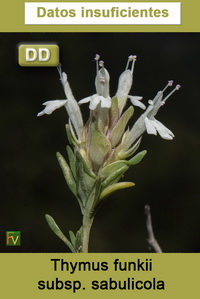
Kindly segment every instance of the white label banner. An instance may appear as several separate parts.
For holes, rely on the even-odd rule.
[[[25,25],[181,25],[181,2],[112,2],[25,2]]]

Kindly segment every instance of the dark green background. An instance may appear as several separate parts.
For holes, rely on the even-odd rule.
[[[51,214],[66,235],[69,229],[75,231],[81,226],[81,217],[78,205],[65,182],[55,156],[56,151],[60,151],[66,157],[65,147],[67,142],[64,126],[67,121],[67,115],[64,108],[56,111],[50,116],[36,117],[37,113],[42,110],[42,103],[48,100],[63,99],[64,95],[56,68],[30,68],[20,67],[17,63],[17,48],[19,43],[54,43],[59,44],[62,67],[67,74],[72,89],[77,100],[95,93],[94,83],[95,73],[95,64],[93,60],[96,53],[100,54],[111,77],[111,95],[115,94],[119,75],[124,69],[128,55],[137,54],[138,60],[135,68],[132,95],[142,95],[145,103],[164,87],[168,79],[172,79],[183,87],[171,97],[157,115],[157,119],[165,124],[176,136],[173,141],[166,141],[158,136],[144,135],[140,150],[146,149],[148,153],[142,162],[128,171],[124,179],[136,182],[135,188],[120,191],[112,195],[104,204],[97,215],[91,233],[90,252],[148,252],[147,238],[144,215],[144,206],[147,202],[151,207],[155,234],[164,252],[200,252],[200,198],[199,194],[200,144],[199,130],[200,86],[200,57],[199,53],[200,35],[189,33],[107,33],[25,34],[4,34],[0,35],[1,112],[0,121],[0,240],[0,252],[64,252],[69,250],[51,231],[44,218],[45,213]],[[8,230],[21,230],[21,247],[6,247],[5,236]],[[83,106],[85,118],[87,118],[88,105]],[[137,108],[133,119],[136,120],[141,110]]]

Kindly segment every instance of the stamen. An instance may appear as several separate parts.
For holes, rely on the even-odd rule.
[[[132,62],[131,73],[133,73],[135,61],[136,61],[137,57],[136,55],[131,55],[128,57],[127,66],[126,64],[126,69],[124,70],[128,70],[128,69],[130,62]]]
[[[102,61],[99,61],[99,65],[100,67],[104,67],[104,61],[100,60]]]
[[[176,85],[176,87],[165,97],[162,101],[162,106],[166,101],[175,91],[179,90],[181,86],[180,85]]]
[[[94,59],[97,61],[100,59],[100,55],[98,54],[97,53]]]
[[[95,58],[94,58],[96,62],[96,72],[97,74],[99,70],[99,66],[98,62],[100,58],[100,55],[96,54]]]
[[[162,91],[163,94],[164,92],[168,87],[173,85],[173,80],[169,80],[168,83]]]
[[[133,59],[131,71],[131,73],[133,73],[135,62],[137,58],[136,54],[135,56],[134,54]]]
[[[136,61],[137,59],[137,55],[133,55],[133,60]]]

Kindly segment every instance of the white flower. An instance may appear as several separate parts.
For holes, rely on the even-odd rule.
[[[146,129],[148,134],[152,134],[157,135],[157,131],[159,133],[162,138],[168,140],[172,140],[174,136],[174,134],[166,127],[160,122],[154,118],[153,119],[149,119],[147,116],[144,121],[145,121],[145,123]]]
[[[38,113],[37,116],[41,116],[45,114],[51,114],[54,110],[58,109],[63,106],[67,103],[67,100],[51,100],[53,101],[48,101],[43,103],[44,106],[46,106],[44,110]]]
[[[111,98],[109,97],[106,98],[102,96],[97,95],[99,94],[95,94],[89,97],[87,97],[79,101],[78,103],[81,104],[90,102],[89,109],[91,110],[95,110],[100,102],[101,107],[104,108],[110,108],[111,106]]]
[[[131,88],[132,84],[132,74],[131,70],[127,69],[120,75],[119,79],[118,86],[116,94],[116,96],[118,99],[118,100],[122,99],[126,99]]]
[[[100,56],[97,54],[95,58],[97,67],[97,74],[95,80],[96,91],[97,93],[91,96],[85,98],[79,101],[79,105],[81,104],[90,102],[89,109],[91,110],[95,110],[100,103],[101,108],[110,108],[111,106],[111,99],[109,95],[109,81],[110,77],[108,71],[105,69],[103,61],[99,61]],[[101,68],[99,71],[99,66],[101,66]]]
[[[131,101],[132,105],[140,107],[142,109],[146,109],[146,106],[142,103],[140,102],[142,98],[143,97],[137,96],[133,96],[129,95],[129,92],[131,88],[133,80],[133,72],[135,63],[137,56],[133,55],[132,55],[128,57],[128,59],[125,71],[120,75],[117,89],[116,96],[118,100],[119,110],[120,108],[120,113],[121,115],[122,111],[126,104],[127,99],[128,97]],[[132,65],[130,70],[129,68],[129,65],[132,61]]]
[[[97,63],[97,74],[95,80],[95,84],[97,93],[89,97],[87,97],[79,101],[79,104],[87,103],[90,102],[89,109],[94,111],[100,103],[101,108],[111,108],[111,99],[109,95],[109,81],[110,79],[108,71],[105,69],[103,61],[99,61],[99,55],[96,55],[95,59]],[[144,104],[140,102],[143,97],[128,95],[132,85],[132,77],[134,68],[134,64],[136,60],[136,56],[130,55],[128,59],[127,65],[125,71],[120,75],[118,85],[116,96],[118,100],[122,99],[123,102],[120,108],[121,112],[126,103],[127,98],[129,98],[134,106],[137,106],[143,109],[146,108]],[[131,69],[128,69],[130,62],[132,62]],[[102,68],[99,70],[99,66]]]
[[[141,102],[141,101],[143,97],[139,96],[134,96],[128,95],[128,97],[131,101],[132,105],[137,106],[144,110],[146,109],[146,106],[142,103]]]
[[[101,68],[99,71],[98,66],[98,59],[97,61],[97,74],[95,79],[95,83],[97,94],[106,98],[109,96],[109,83],[110,77],[108,72],[104,66],[104,62],[102,61],[99,62],[99,66],[101,66]]]
[[[128,58],[128,59],[125,71],[123,72],[122,73],[119,78],[118,87],[116,94],[116,96],[118,99],[119,100],[123,98],[125,98],[126,99],[131,88],[133,79],[133,73],[135,62],[137,58],[138,57],[134,55],[130,55]],[[132,64],[131,69],[128,69],[131,62],[132,62]]]
[[[174,136],[174,134],[160,122],[159,121],[155,119],[155,117],[159,110],[165,103],[166,101],[175,91],[180,89],[180,85],[176,85],[176,86],[163,100],[163,92],[168,88],[166,87],[172,86],[173,82],[171,79],[166,86],[162,91],[159,91],[153,100],[149,100],[149,105],[145,111],[139,118],[135,123],[129,132],[127,136],[128,136],[123,146],[123,151],[124,151],[128,150],[135,141],[136,141],[146,130],[148,134],[152,134],[157,135],[157,131],[159,134],[163,139],[172,140]]]
[[[48,101],[42,104],[46,106],[44,110],[40,112],[37,116],[41,116],[45,114],[50,114],[55,110],[63,106],[65,106],[66,109],[70,120],[73,125],[76,135],[80,141],[82,132],[84,126],[82,116],[79,105],[78,104],[74,97],[68,81],[66,73],[62,72],[61,67],[59,64],[58,69],[58,70],[60,77],[61,82],[63,86],[66,97],[66,99],[64,100],[58,100]]]

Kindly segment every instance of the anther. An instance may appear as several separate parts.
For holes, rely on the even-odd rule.
[[[129,62],[134,60],[134,56],[132,55],[131,54],[128,58],[128,60]]]
[[[127,66],[126,64],[126,69],[124,70],[128,70],[128,69],[130,62],[132,62],[131,73],[133,73],[135,61],[136,61],[137,57],[136,55],[131,55],[128,57]]]
[[[100,59],[100,55],[98,54],[97,53],[94,59],[97,61]]]
[[[167,84],[163,90],[162,91],[163,94],[164,92],[168,87],[173,85],[173,80],[169,80]]]
[[[162,104],[164,104],[169,97],[176,91],[180,89],[181,86],[180,85],[176,85],[176,86],[166,97],[162,100]]]
[[[99,65],[100,67],[104,67],[104,61],[100,60],[102,61],[99,61]]]
[[[95,57],[96,58],[94,58],[96,62],[96,72],[97,74],[99,70],[99,66],[98,62],[100,58],[100,57],[97,53]]]

